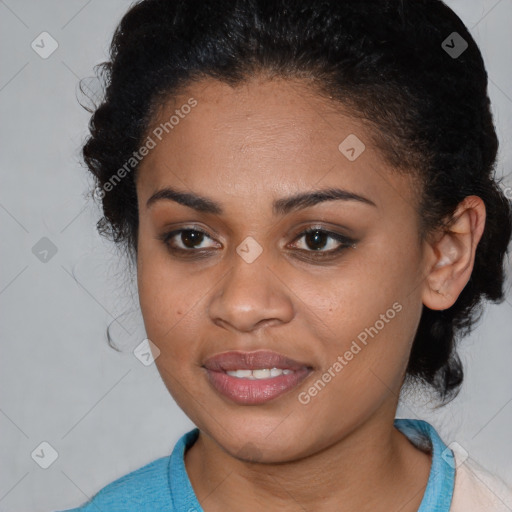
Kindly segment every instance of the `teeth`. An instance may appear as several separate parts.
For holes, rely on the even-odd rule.
[[[263,379],[270,378],[270,369],[258,369],[252,371],[252,375],[257,379]]]
[[[234,376],[240,378],[247,378],[252,376],[252,371],[250,370],[238,370],[234,371],[228,371],[227,373],[232,376]]]
[[[240,378],[246,378],[250,380],[265,379],[276,377],[282,375],[287,375],[293,372],[293,370],[276,368],[270,369],[262,369],[248,370],[246,369],[242,370],[226,371],[227,374],[233,377]]]

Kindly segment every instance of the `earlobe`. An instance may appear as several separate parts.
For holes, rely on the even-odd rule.
[[[453,305],[469,280],[473,269],[477,246],[481,238],[485,224],[485,206],[481,198],[474,196],[468,196],[459,204],[450,224],[434,242],[427,244],[430,255],[422,298],[425,306],[434,310],[445,310]]]

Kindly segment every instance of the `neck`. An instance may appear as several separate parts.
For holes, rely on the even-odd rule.
[[[274,464],[267,464],[248,462],[233,457],[218,446],[215,441],[201,432],[196,442],[185,454],[185,462],[188,474],[199,501],[206,512],[239,510],[243,504],[243,510],[249,512],[259,510],[263,507],[271,510],[278,509],[285,511],[314,510],[319,512],[364,510],[381,511],[398,510],[402,512],[417,511],[425,490],[430,470],[431,457],[413,446],[407,438],[393,426],[394,413],[391,418],[373,417],[328,448],[296,461]]]

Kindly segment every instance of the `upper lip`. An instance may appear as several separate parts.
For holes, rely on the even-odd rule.
[[[276,352],[265,350],[251,352],[233,351],[220,353],[207,359],[203,366],[208,369],[214,371],[232,371],[240,369],[252,370],[259,369],[268,369],[275,368],[297,370],[311,367],[305,363],[299,362]]]

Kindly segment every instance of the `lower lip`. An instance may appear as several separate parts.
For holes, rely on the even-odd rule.
[[[309,374],[311,370],[304,368],[288,374],[266,379],[251,379],[233,377],[224,372],[206,369],[209,381],[219,393],[237,403],[243,405],[252,405],[263,404],[280,396],[298,386]]]

